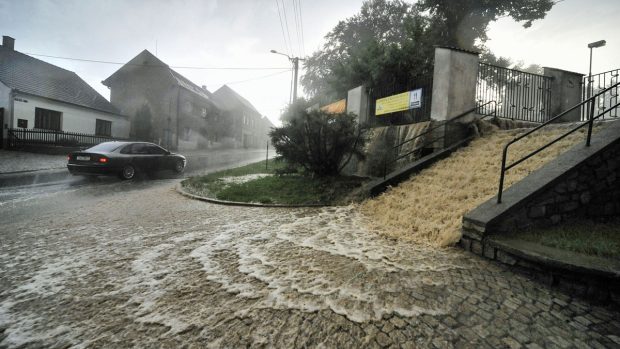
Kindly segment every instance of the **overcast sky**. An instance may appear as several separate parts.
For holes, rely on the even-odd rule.
[[[269,53],[270,49],[301,56],[308,55],[322,44],[324,35],[341,20],[358,12],[362,0],[299,0],[302,18],[295,24],[295,0],[187,0],[183,1],[159,0],[140,1],[134,0],[0,0],[0,35],[9,35],[16,39],[15,47],[19,52],[114,62],[126,62],[146,48],[170,66],[216,68],[230,67],[247,68],[284,68],[280,70],[175,69],[198,85],[205,85],[212,93],[226,83],[245,97],[262,113],[279,125],[279,112],[289,100],[291,76],[288,58]],[[545,19],[526,29],[506,17],[490,26],[488,47],[496,54],[531,63],[585,73],[588,68],[588,42],[607,39],[607,46],[596,50],[593,71],[598,72],[620,68],[620,31],[615,23],[620,17],[620,0],[565,0],[554,7]],[[100,83],[121,66],[113,64],[84,62],[35,56],[56,65],[75,72],[108,99],[109,91]],[[280,16],[286,16],[291,43],[290,48],[285,45],[277,4],[280,4]],[[303,23],[303,40],[296,29]]]

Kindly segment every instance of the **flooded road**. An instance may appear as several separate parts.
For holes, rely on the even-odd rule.
[[[7,200],[0,208],[1,235],[0,264],[0,348],[128,347],[197,348],[275,347],[396,347],[411,348],[490,347],[612,347],[620,345],[620,315],[614,308],[591,305],[529,280],[498,265],[456,249],[435,250],[386,239],[368,230],[356,207],[297,209],[251,208],[219,206],[185,198],[172,190],[178,178],[133,182],[107,181],[32,196],[30,200]]]

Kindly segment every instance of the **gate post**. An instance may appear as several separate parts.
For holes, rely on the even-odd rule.
[[[447,120],[475,107],[476,103],[475,98],[479,64],[479,53],[458,48],[437,46],[435,50],[431,114],[432,120],[442,122]],[[452,138],[444,128],[437,128],[438,133],[433,135],[434,139],[442,134],[446,137],[434,145],[435,148],[443,148],[459,140],[454,138],[462,138],[459,132]],[[459,121],[462,123],[471,121],[471,117],[464,117]],[[451,125],[451,131],[459,125]]]
[[[362,126],[368,122],[369,113],[368,106],[368,94],[366,90],[365,86],[362,85],[348,91],[346,103],[346,112],[356,114],[358,118],[358,125]]]
[[[582,94],[583,88],[582,83],[584,74],[562,70],[556,68],[544,67],[544,75],[551,77],[551,91],[550,110],[547,115],[550,118],[557,115],[566,110],[578,104],[582,101]],[[557,122],[575,122],[581,120],[581,107],[561,117]]]
[[[479,53],[450,47],[436,47],[433,79],[432,104],[431,115],[433,120],[442,121],[446,120],[475,107],[475,96],[479,64]]]

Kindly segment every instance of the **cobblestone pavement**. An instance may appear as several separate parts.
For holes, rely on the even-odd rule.
[[[526,348],[620,348],[620,313],[617,308],[594,306],[539,284],[498,265],[456,249],[434,250],[385,239],[367,231],[355,207],[312,209],[270,209],[217,206],[184,198],[172,190],[173,180],[140,183],[115,183],[94,188],[89,187],[0,206],[0,348],[128,347],[197,348],[278,347],[401,348]]]

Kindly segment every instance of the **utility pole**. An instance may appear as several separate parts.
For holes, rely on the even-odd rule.
[[[296,101],[297,97],[297,91],[298,73],[299,57],[293,57],[292,60],[294,72],[294,76],[293,95],[293,101]]]
[[[294,72],[293,79],[293,95],[292,102],[296,101],[297,97],[298,72],[299,66],[299,61],[303,61],[304,59],[297,57],[290,57],[289,55],[278,52],[275,50],[270,50],[271,53],[282,55],[287,57],[291,63],[292,63]]]

